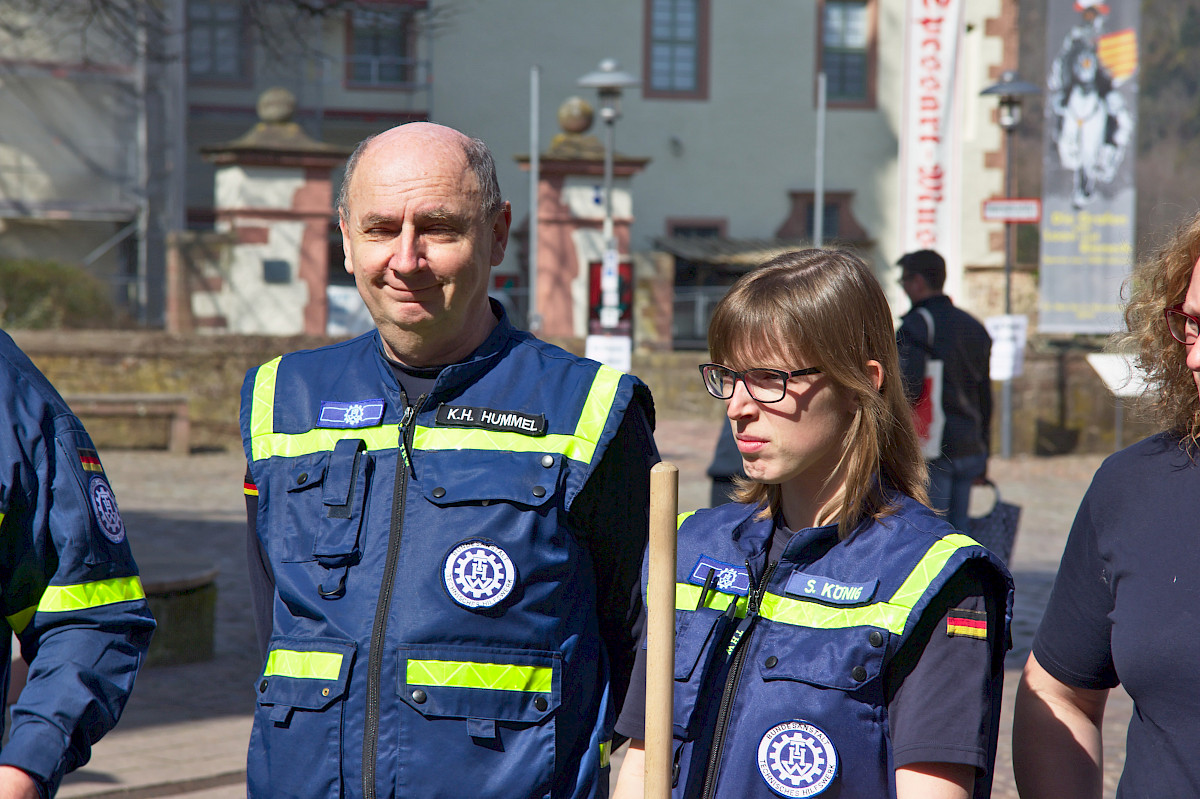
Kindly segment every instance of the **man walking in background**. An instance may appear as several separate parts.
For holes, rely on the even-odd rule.
[[[990,374],[991,339],[983,325],[967,312],[957,308],[943,290],[947,271],[943,257],[933,250],[921,250],[905,254],[898,263],[902,270],[901,285],[913,306],[902,318],[897,338],[906,393],[911,403],[918,401],[925,378],[927,359],[943,361],[941,405],[945,418],[939,455],[928,459],[930,501],[958,530],[967,531],[970,487],[986,478],[989,449],[992,402]]]

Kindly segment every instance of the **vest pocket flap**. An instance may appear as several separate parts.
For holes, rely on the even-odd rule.
[[[457,718],[525,723],[539,723],[554,713],[559,706],[561,694],[561,654],[557,652],[496,648],[414,644],[400,647],[398,653],[398,693],[403,702],[426,717]]]
[[[698,611],[676,611],[676,641],[674,665],[674,680],[679,681],[686,681],[690,679],[697,665],[699,659],[716,630],[721,627],[724,615],[706,609]]]
[[[349,672],[356,648],[355,642],[332,639],[273,638],[264,670],[255,687],[259,704],[320,711],[345,696]]]
[[[321,485],[324,481],[328,458],[326,452],[297,458],[289,467],[285,478],[287,482],[286,487],[288,492],[303,491]]]
[[[758,670],[763,680],[792,680],[845,691],[855,691],[879,677],[883,667],[888,634],[872,627],[857,627],[834,629],[815,629],[775,623],[765,636],[756,657]]]
[[[487,504],[494,501],[511,502],[532,507],[540,507],[552,501],[558,493],[564,458],[561,454],[540,452],[499,452],[483,450],[470,452],[470,457],[464,457],[459,453],[428,453],[420,474],[422,491],[428,501],[439,506],[462,504]]]

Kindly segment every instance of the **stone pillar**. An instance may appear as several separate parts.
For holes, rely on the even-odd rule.
[[[293,119],[297,101],[287,89],[275,88],[265,91],[258,101],[259,122],[247,133],[233,142],[201,148],[204,157],[216,165],[216,230],[232,235],[234,242],[226,273],[209,282],[209,293],[192,297],[192,314],[198,326],[248,334],[324,335],[327,321],[328,236],[333,214],[331,173],[349,154],[348,150],[311,139]]]
[[[583,338],[588,334],[589,264],[600,262],[603,251],[602,233],[604,214],[603,190],[604,146],[597,136],[585,134],[593,122],[593,110],[586,101],[574,96],[563,103],[558,112],[558,120],[562,131],[553,138],[549,148],[540,155],[537,283],[532,288],[543,323],[539,334],[551,338]],[[631,178],[643,170],[650,159],[624,156],[614,153],[613,208],[614,235],[624,259],[630,255],[630,226],[633,220]],[[529,170],[529,156],[516,156],[522,169]]]

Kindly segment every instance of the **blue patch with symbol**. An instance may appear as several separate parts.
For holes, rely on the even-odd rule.
[[[788,595],[812,599],[828,604],[841,605],[856,605],[869,601],[873,597],[878,586],[878,580],[862,583],[835,581],[823,576],[796,572],[790,576],[785,589]]]
[[[384,399],[367,399],[350,402],[325,401],[321,403],[317,426],[321,428],[360,428],[378,425],[382,420],[385,406]]]
[[[716,590],[725,593],[747,596],[750,585],[750,579],[746,569],[705,556],[701,555],[691,571],[689,578],[689,582],[700,586],[704,585],[711,570],[716,572],[712,585]]]

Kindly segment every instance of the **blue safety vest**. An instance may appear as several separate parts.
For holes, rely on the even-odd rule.
[[[262,675],[249,755],[248,785],[252,796],[606,797],[612,715],[606,658],[595,611],[596,589],[591,558],[566,526],[567,514],[618,428],[639,381],[522,334],[503,321],[469,360],[443,369],[430,396],[413,397],[407,409],[376,332],[319,350],[288,354],[249,372],[243,391],[241,426],[258,500],[257,530],[275,579],[274,632]]]
[[[1002,564],[984,548],[957,532],[910,498],[897,496],[898,512],[879,520],[866,520],[846,541],[837,541],[835,527],[814,528],[796,532],[777,565],[765,562],[773,521],[756,519],[758,508],[735,503],[683,517],[678,536],[674,718],[675,797],[883,797],[896,796],[884,681],[885,671],[935,594],[969,558],[990,562],[1009,584],[1003,625],[989,630],[997,656],[993,684],[998,698],[1012,604],[1012,581]]]

